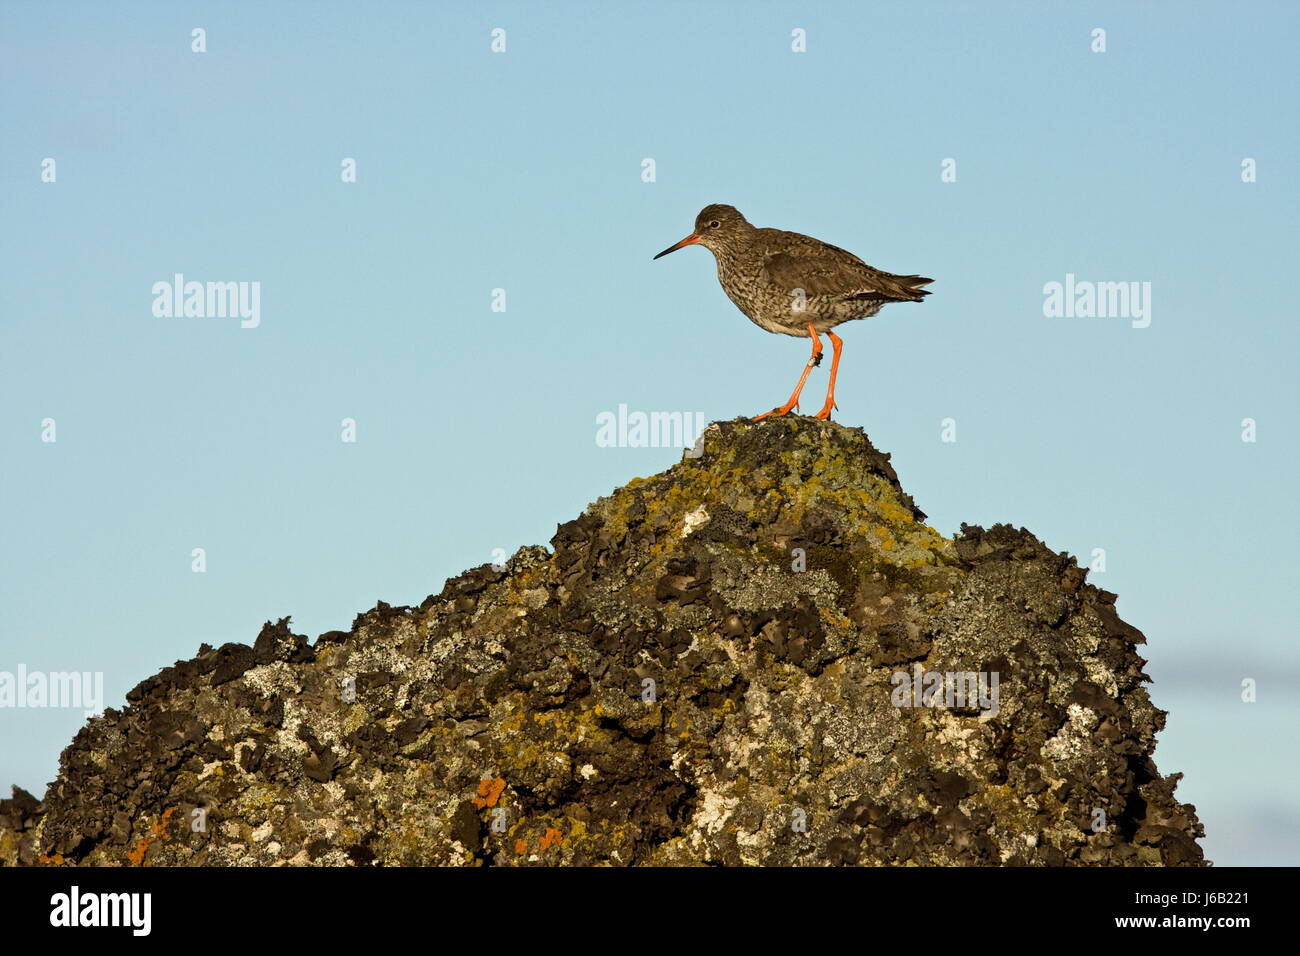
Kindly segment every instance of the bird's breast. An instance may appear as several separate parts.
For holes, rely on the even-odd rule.
[[[717,269],[719,281],[726,294],[741,311],[752,319],[759,306],[761,278],[761,268],[747,267],[741,258],[732,255],[720,254],[717,258]]]
[[[824,314],[827,303],[821,301],[820,297],[808,298],[778,287],[768,281],[763,268],[763,256],[725,255],[717,255],[718,278],[726,294],[742,313],[758,326],[769,332],[797,336],[806,336],[809,322],[819,327],[830,315]]]

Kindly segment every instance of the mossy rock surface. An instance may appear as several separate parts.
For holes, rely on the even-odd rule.
[[[1204,865],[1196,811],[1173,796],[1178,775],[1161,777],[1152,758],[1165,715],[1150,703],[1136,645],[1144,640],[1069,556],[1052,552],[1024,529],[967,527],[953,540],[928,527],[888,461],[858,429],[794,417],[710,425],[701,452],[659,475],[632,481],[558,528],[550,549],[526,546],[502,570],[485,565],[460,575],[417,607],[379,606],[312,644],[283,621],[265,625],[254,644],[209,648],[145,681],[128,694],[128,707],[89,721],[62,755],[60,774],[42,802],[20,791],[0,804],[0,863],[32,865],[988,865]],[[929,674],[951,675],[949,696],[919,707]]]

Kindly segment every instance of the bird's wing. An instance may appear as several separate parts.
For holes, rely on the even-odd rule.
[[[894,275],[873,268],[845,250],[820,242],[786,251],[765,255],[763,269],[765,279],[780,288],[790,291],[800,287],[808,296],[822,295],[843,297],[847,299],[893,301],[916,301],[928,293],[918,287],[932,280],[923,277]]]

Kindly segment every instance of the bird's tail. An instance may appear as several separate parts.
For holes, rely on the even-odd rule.
[[[935,281],[926,277],[914,275],[898,275],[886,273],[877,273],[872,278],[870,290],[850,294],[848,298],[853,300],[892,301],[921,301],[931,293],[921,287]]]
[[[933,282],[932,278],[914,275],[908,276],[898,276],[899,283],[906,295],[906,298],[912,301],[920,301],[931,293],[922,287]]]

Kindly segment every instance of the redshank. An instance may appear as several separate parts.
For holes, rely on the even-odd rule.
[[[781,417],[798,408],[799,397],[812,368],[819,365],[823,349],[818,335],[825,332],[834,349],[826,401],[816,418],[828,420],[835,405],[834,390],[843,341],[831,330],[843,322],[874,316],[889,302],[920,302],[929,292],[922,288],[934,280],[916,275],[897,275],[875,269],[847,251],[805,235],[771,228],[754,228],[734,206],[715,204],[707,206],[697,216],[693,233],[655,256],[654,260],[691,244],[701,244],[715,254],[719,280],[728,297],[750,320],[767,331],[812,339],[812,353],[788,402],[754,418]]]

